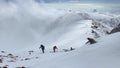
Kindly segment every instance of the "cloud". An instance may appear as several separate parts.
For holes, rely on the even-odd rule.
[[[37,2],[41,2],[42,1],[50,3],[51,2],[71,2],[69,1],[75,2],[73,1],[82,2],[89,2],[102,3],[120,3],[120,0],[34,0]]]

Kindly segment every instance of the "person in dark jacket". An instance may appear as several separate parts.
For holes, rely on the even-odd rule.
[[[44,54],[45,46],[41,44],[39,48],[40,49],[42,50],[42,54],[43,52]]]
[[[58,49],[57,46],[53,46],[53,52],[56,52],[56,49]]]
[[[74,48],[70,47],[71,52],[72,50],[76,50]]]
[[[88,44],[88,43],[93,44],[97,42],[92,38],[86,38],[89,40],[85,43]]]

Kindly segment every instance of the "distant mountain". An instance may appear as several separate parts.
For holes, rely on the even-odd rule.
[[[57,3],[61,2],[59,3],[64,2],[78,2],[82,3],[80,2],[89,3],[120,3],[120,1],[118,0],[96,0],[98,1],[94,0],[35,0],[33,1],[40,2],[51,3],[55,3],[53,2]],[[0,3],[7,2],[16,2],[18,0],[0,0]],[[28,0],[22,0],[25,1],[30,1]]]
[[[43,1],[47,3],[56,2],[84,2],[87,3],[85,2],[89,3],[87,2],[92,3],[120,3],[120,0],[34,0],[38,2],[43,2]]]
[[[77,2],[75,1],[79,2],[81,0],[36,0],[34,1],[41,2],[43,1],[47,3],[56,2]]]

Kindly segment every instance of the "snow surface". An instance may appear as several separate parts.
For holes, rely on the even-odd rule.
[[[9,68],[12,68],[22,66],[26,66],[28,68],[40,68],[38,67],[45,68],[119,68],[120,66],[120,53],[119,55],[120,45],[119,47],[120,42],[119,39],[120,41],[119,35],[120,37],[120,33],[116,33],[111,35],[103,37],[102,37],[96,40],[100,40],[96,42],[98,42],[98,43],[91,45],[84,45],[83,47],[77,48],[75,49],[77,50],[66,52],[62,51],[62,50],[55,53],[52,53],[48,51],[47,50],[45,54],[40,53],[39,51],[35,51],[33,54],[29,55],[28,56],[27,52],[24,52],[20,54],[17,54],[20,56],[16,62],[5,62],[2,64],[0,64],[1,66],[3,65],[7,65],[5,64],[9,65]],[[21,61],[20,59],[24,58],[22,59],[26,58],[30,58],[30,60],[25,60]]]
[[[5,53],[0,52],[0,59],[3,59],[3,63],[0,63],[0,66],[8,65],[8,68],[13,68],[17,67],[24,66],[28,68],[80,68],[119,68],[120,66],[120,62],[119,55],[120,57],[119,51],[120,37],[119,39],[120,33],[118,33],[107,36],[104,35],[106,31],[110,31],[114,28],[119,24],[120,24],[120,17],[119,15],[109,14],[103,14],[98,12],[94,13],[88,12],[82,12],[66,10],[59,10],[47,7],[41,4],[34,2],[34,0],[25,0],[27,1],[21,0],[1,0],[0,3],[0,49],[1,51],[5,51]],[[101,37],[101,38],[96,39],[98,43],[91,45],[84,44],[87,42],[87,37],[93,37],[94,39],[94,34],[90,32],[92,32],[92,30],[96,31]],[[46,46],[45,54],[42,54],[40,50],[38,49],[40,44],[42,44]],[[57,53],[53,53],[52,48],[55,44],[58,48]],[[74,49],[76,50],[66,52],[65,53],[63,49],[70,49],[70,47],[76,48]],[[98,26],[98,28],[96,29],[91,28],[91,26]],[[9,54],[13,54],[13,56],[6,56]],[[30,53],[31,50],[31,55]]]

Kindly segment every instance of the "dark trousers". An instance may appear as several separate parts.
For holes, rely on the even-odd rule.
[[[44,49],[42,49],[42,53],[44,53]]]

